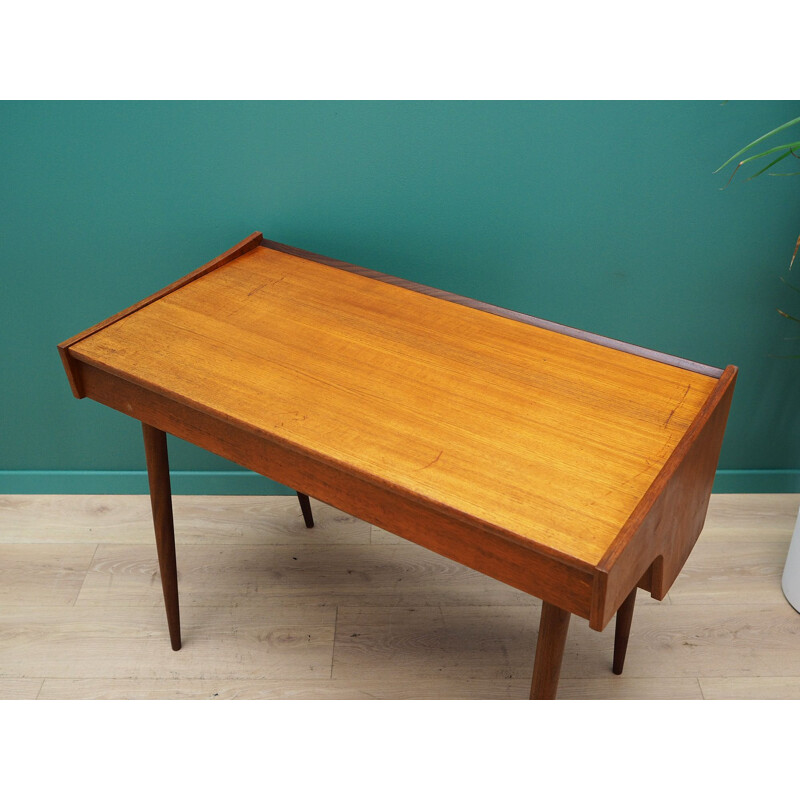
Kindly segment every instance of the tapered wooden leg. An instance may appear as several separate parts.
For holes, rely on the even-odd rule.
[[[177,575],[171,491],[167,449],[166,434],[162,431],[142,423],[149,482],[152,513],[160,571],[168,625],[172,649],[178,651],[181,646]]]
[[[558,685],[564,648],[571,614],[556,606],[543,602],[530,696],[531,699],[555,699]]]
[[[636,586],[634,588],[619,608],[616,615],[614,651],[613,662],[613,673],[618,675],[622,673],[628,642],[634,608],[637,590]]]
[[[310,529],[314,527],[314,522],[309,498],[307,495],[297,492],[297,496],[300,504],[306,527]]]

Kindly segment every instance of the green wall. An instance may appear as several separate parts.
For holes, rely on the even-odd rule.
[[[800,388],[800,362],[774,357],[800,351],[799,328],[781,318],[774,309],[800,310],[800,298],[781,283],[799,230],[797,178],[765,178],[720,189],[728,178],[711,173],[723,160],[753,138],[800,113],[797,102],[594,102],[8,102],[0,104],[0,215],[2,362],[3,387],[0,411],[0,492],[146,492],[139,423],[90,401],[72,399],[55,347],[58,342],[162,287],[259,229],[273,239],[524,312],[710,364],[738,364],[740,373],[716,488],[723,491],[800,491],[799,426],[794,401]],[[277,486],[183,442],[171,444],[176,491],[211,493],[277,491]]]

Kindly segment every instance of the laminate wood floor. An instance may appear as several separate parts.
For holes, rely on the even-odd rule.
[[[307,531],[294,496],[237,497],[181,496],[174,497],[183,641],[180,652],[170,650],[147,496],[0,496],[0,699],[290,699],[388,698],[525,699],[529,691],[541,602],[312,499],[316,528]],[[572,617],[558,690],[560,699],[800,699],[800,616],[783,598],[780,581],[800,495],[714,495],[702,538],[665,601],[658,603],[640,589],[623,676],[612,675],[613,623],[602,634],[589,629],[587,621]]]

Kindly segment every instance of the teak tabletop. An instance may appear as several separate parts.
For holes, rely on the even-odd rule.
[[[570,614],[578,614],[599,631],[617,614],[614,672],[621,672],[637,585],[663,600],[702,530],[736,376],[736,367],[720,370],[579,331],[268,241],[258,232],[218,258],[129,309],[58,345],[75,396],[89,397],[142,421],[157,541],[172,647],[180,648],[177,581],[165,431],[297,489],[306,523],[312,525],[310,495],[544,600],[531,697],[554,697]]]

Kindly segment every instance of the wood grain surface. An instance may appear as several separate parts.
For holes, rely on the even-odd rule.
[[[149,386],[194,407],[238,422],[268,437],[364,476],[379,476],[387,483],[594,566],[602,557],[717,384],[717,379],[507,319],[259,246],[71,345],[72,357]]]
[[[77,544],[67,543],[32,546],[28,543],[6,544],[0,543],[0,606],[15,606],[22,607],[30,605],[52,606],[72,606],[82,588],[89,567],[97,549],[97,544]]]
[[[0,544],[14,548],[0,564],[0,594],[16,600],[0,605],[0,698],[184,698],[201,699],[470,698],[523,699],[528,696],[541,604],[503,585],[345,515],[312,500],[317,528],[307,531],[295,497],[175,497],[184,517],[184,532],[177,526],[179,578],[189,585],[183,609],[183,650],[171,652],[161,604],[147,496],[25,496],[0,496]],[[598,634],[577,618],[571,623],[563,660],[558,698],[651,699],[800,699],[800,617],[781,596],[780,575],[800,499],[797,495],[713,495],[704,535],[664,604],[639,591],[623,676],[612,676],[613,626]]]
[[[44,681],[41,679],[4,679],[0,678],[0,700],[34,700],[39,697]]]

